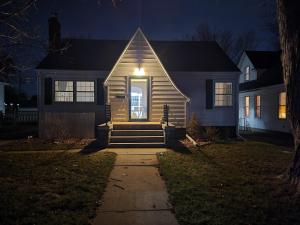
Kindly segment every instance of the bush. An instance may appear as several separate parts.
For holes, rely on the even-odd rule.
[[[187,126],[187,132],[192,138],[196,139],[200,138],[201,134],[201,127],[198,119],[196,113],[192,113],[192,116]]]
[[[214,142],[220,139],[220,132],[218,128],[210,126],[204,128],[204,132],[205,138],[206,138],[210,141]]]

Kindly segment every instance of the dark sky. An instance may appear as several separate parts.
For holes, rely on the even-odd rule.
[[[38,4],[33,18],[34,24],[38,25],[45,35],[47,31],[47,20],[51,12],[58,12],[62,27],[63,36],[75,36],[108,39],[128,39],[139,25],[141,20],[141,27],[148,38],[153,39],[181,39],[187,34],[192,34],[198,24],[204,23],[219,29],[228,29],[238,33],[250,30],[255,30],[261,39],[266,39],[266,33],[264,30],[265,23],[262,17],[266,9],[261,6],[261,1],[257,0],[123,0],[114,8],[110,0],[41,0]]]
[[[146,36],[150,39],[167,39],[169,40],[182,39],[187,35],[192,35],[198,24],[207,24],[213,28],[230,30],[235,34],[246,32],[252,30],[256,32],[260,43],[258,49],[269,49],[268,41],[271,37],[264,27],[266,23],[262,15],[268,14],[268,9],[262,6],[262,1],[258,0],[123,0],[118,3],[117,7],[113,7],[111,0],[40,0],[37,5],[36,9],[31,12],[30,23],[36,27],[38,27],[43,39],[47,39],[48,24],[47,23],[49,15],[53,12],[57,12],[62,26],[62,33],[63,37],[79,37],[101,39],[129,39],[139,25],[140,24]],[[31,94],[35,93],[35,84],[24,85],[24,89]]]

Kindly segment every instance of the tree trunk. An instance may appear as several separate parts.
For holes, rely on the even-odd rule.
[[[287,107],[288,117],[290,121],[291,127],[293,133],[295,146],[295,152],[294,159],[291,166],[289,175],[290,181],[298,186],[300,179],[300,7],[299,0],[277,0],[277,13],[279,28],[280,42],[282,53],[281,57],[282,63],[284,80],[286,88],[287,96]]]

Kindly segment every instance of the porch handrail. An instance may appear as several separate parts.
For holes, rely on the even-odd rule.
[[[169,119],[169,106],[166,104],[164,104],[163,109],[163,119],[162,117],[163,121],[164,122],[167,124],[168,127]]]
[[[107,104],[105,104],[105,120],[106,126],[111,120],[111,105]]]

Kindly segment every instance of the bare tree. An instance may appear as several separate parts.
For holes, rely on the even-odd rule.
[[[18,1],[6,0],[2,0],[0,4],[0,75],[2,79],[6,78],[8,71],[12,72],[13,70],[17,70],[19,65],[15,63],[10,63],[15,60],[13,60],[13,54],[19,46],[24,46],[27,39],[31,39],[36,38],[36,36],[32,30],[29,30],[27,24],[27,14],[30,9],[35,6],[36,0],[22,0]]]
[[[257,40],[255,32],[251,31],[242,34],[238,36],[234,36],[232,31],[228,30],[221,30],[213,29],[209,26],[206,24],[202,24],[197,27],[195,34],[194,34],[190,37],[186,37],[193,40],[204,41],[217,41],[220,46],[234,62],[238,61],[243,51],[249,49],[253,49],[257,47]]]
[[[289,177],[292,184],[296,185],[296,187],[299,187],[300,175],[300,101],[299,103],[300,95],[300,5],[299,0],[277,0],[277,12],[279,28],[280,39],[280,43],[282,51],[281,59],[282,61],[283,72],[287,95],[287,105],[288,115],[293,133],[294,138],[295,150],[294,160],[290,169]]]

